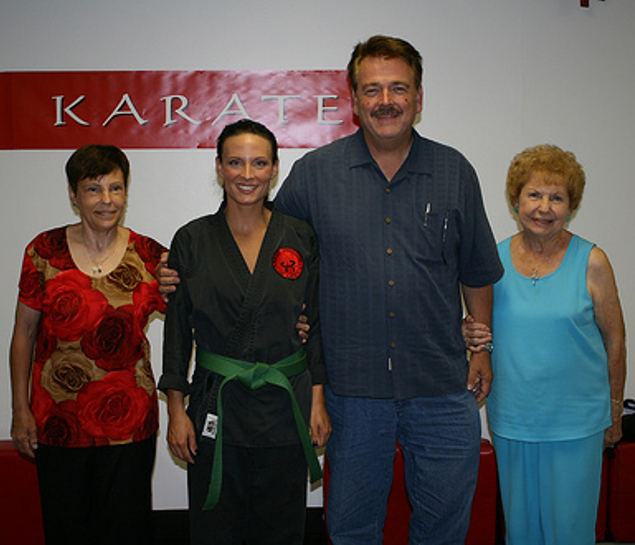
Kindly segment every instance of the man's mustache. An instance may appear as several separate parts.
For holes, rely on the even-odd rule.
[[[391,104],[392,105],[381,105],[376,108],[372,111],[371,115],[372,117],[385,116],[391,116],[398,115],[402,113],[402,109],[396,106]]]

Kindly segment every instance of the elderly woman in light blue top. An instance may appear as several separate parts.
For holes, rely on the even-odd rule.
[[[522,230],[497,245],[506,274],[495,286],[492,327],[495,347],[491,356],[495,380],[486,406],[497,457],[508,545],[583,545],[595,543],[595,524],[600,486],[603,447],[614,445],[621,437],[621,418],[625,371],[625,328],[614,275],[607,256],[600,248],[565,229],[581,202],[585,181],[585,173],[573,154],[548,144],[527,149],[514,157],[508,172],[506,194]],[[478,352],[492,338],[488,328],[467,318],[464,330],[469,347]]]

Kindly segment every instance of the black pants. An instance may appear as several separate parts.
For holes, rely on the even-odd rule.
[[[188,484],[190,507],[191,545],[302,545],[304,538],[307,480],[307,462],[300,444],[285,447],[267,448],[246,448],[223,445],[223,480],[219,503],[212,511],[202,511],[208,491],[213,457],[208,449],[201,445],[194,465],[188,466]]]
[[[144,441],[122,445],[80,448],[69,448],[40,445],[36,452],[36,457],[45,535],[47,545],[99,545],[152,544],[151,518],[152,514],[151,479],[156,449],[156,436]]]

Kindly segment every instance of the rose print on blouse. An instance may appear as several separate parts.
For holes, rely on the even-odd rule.
[[[76,344],[61,343],[52,354],[49,360],[42,370],[41,384],[49,393],[55,402],[59,403],[63,401],[76,399],[78,393],[85,385],[94,380],[100,380],[107,372],[95,366],[94,362],[78,351]]]
[[[135,430],[143,428],[150,405],[154,401],[144,389],[137,387],[133,376],[126,372],[116,371],[108,373],[101,381],[89,383],[80,393],[77,400],[79,421],[84,429],[93,436],[106,438],[112,441],[123,441],[131,439]]]
[[[44,319],[49,333],[63,340],[70,341],[79,339],[86,332],[94,329],[100,318],[108,305],[108,301],[102,293],[91,289],[91,279],[78,270],[69,270],[58,273],[54,278],[47,281],[43,309]]]

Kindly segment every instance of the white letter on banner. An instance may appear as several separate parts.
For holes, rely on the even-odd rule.
[[[169,95],[160,99],[165,102],[165,121],[164,126],[169,126],[174,124],[177,122],[173,117],[172,104],[175,98],[181,100],[181,106],[177,108],[174,112],[190,123],[197,125],[201,125],[201,122],[195,120],[186,114],[184,110],[189,106],[189,102],[188,98],[182,95]]]
[[[66,122],[64,120],[64,113],[65,113],[79,124],[86,126],[91,126],[86,122],[84,121],[71,111],[72,109],[84,100],[85,96],[83,95],[77,98],[72,104],[65,108],[63,108],[63,104],[64,96],[56,96],[52,97],[56,102],[56,121],[54,126],[66,126]]]
[[[247,112],[238,95],[239,94],[234,93],[231,98],[229,102],[217,118],[213,121],[212,125],[215,125],[220,119],[226,115],[241,115],[248,119],[251,119]],[[237,106],[239,110],[232,110],[230,109],[234,102]]]
[[[129,94],[125,93],[124,94],[120,102],[115,109],[108,118],[103,124],[103,126],[107,126],[112,119],[117,116],[122,115],[130,115],[134,116],[137,121],[140,125],[148,124],[148,121],[143,119],[138,112],[135,107],[130,98]],[[128,105],[129,111],[119,111],[124,105]]]
[[[299,95],[264,95],[261,97],[263,101],[270,100],[278,100],[278,124],[281,125],[287,124],[286,114],[285,107],[287,99],[299,99],[303,98]]]
[[[324,101],[327,99],[336,99],[340,98],[336,95],[313,95],[318,101],[318,111],[317,120],[318,124],[335,125],[343,124],[343,120],[328,121],[324,119],[324,113],[327,111],[336,111],[339,109],[336,107],[329,107],[325,106]]]

